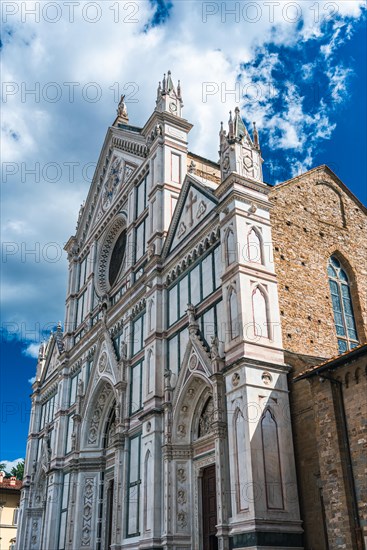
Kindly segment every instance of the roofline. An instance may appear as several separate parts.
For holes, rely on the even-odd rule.
[[[329,173],[329,174],[342,188],[358,205],[365,214],[367,214],[367,208],[333,171],[332,169],[325,164],[313,168],[303,173],[283,182],[273,185],[274,189],[276,189],[297,181],[301,180],[305,175],[320,171],[325,171]]]
[[[367,343],[365,343],[343,354],[333,358],[315,367],[313,367],[304,373],[297,376],[293,379],[293,382],[308,378],[315,375],[318,375],[323,372],[329,370],[334,369],[340,366],[344,366],[345,364],[350,362],[367,353]]]
[[[220,164],[213,161],[195,153],[188,151],[188,156],[196,158],[199,160],[203,161],[218,169],[220,169]]]

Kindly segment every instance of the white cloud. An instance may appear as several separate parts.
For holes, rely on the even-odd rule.
[[[23,461],[25,459],[23,458],[19,458],[11,461],[5,460],[0,460],[0,463],[5,465],[5,471],[10,472],[14,466],[15,467],[16,467],[18,463]]]
[[[303,25],[289,23],[292,12],[285,13],[283,5],[275,7],[273,21],[266,5],[261,3],[260,18],[256,23],[247,20],[242,10],[238,21],[226,11],[230,5],[217,3],[218,13],[204,17],[203,3],[176,0],[165,24],[142,32],[155,11],[150,2],[137,2],[138,12],[132,15],[136,22],[128,22],[130,11],[122,10],[122,3],[100,2],[102,16],[97,23],[89,23],[81,2],[75,9],[75,21],[69,24],[67,3],[60,3],[63,17],[58,23],[48,23],[42,13],[38,24],[31,15],[21,25],[20,14],[8,18],[3,47],[3,80],[18,89],[3,102],[2,153],[5,163],[6,177],[3,187],[3,216],[2,237],[8,246],[3,278],[3,318],[26,328],[20,332],[28,343],[35,340],[31,332],[56,323],[62,317],[67,279],[67,260],[62,248],[75,228],[79,207],[87,195],[89,183],[82,169],[89,163],[96,163],[107,127],[114,118],[119,93],[126,91],[131,124],[142,126],[154,108],[157,82],[169,67],[175,80],[181,79],[185,107],[184,116],[195,124],[189,136],[189,149],[217,161],[219,122],[228,120],[228,112],[237,103],[232,91],[239,76],[242,86],[256,81],[262,93],[258,101],[246,103],[242,113],[267,133],[272,146],[286,150],[290,160],[306,149],[303,160],[291,161],[291,165],[311,166],[317,140],[329,139],[334,128],[329,108],[321,103],[317,111],[310,116],[291,74],[283,112],[274,112],[274,100],[282,96],[284,85],[274,79],[274,71],[282,68],[279,54],[269,53],[258,66],[253,64],[258,52],[269,43],[304,49],[307,40],[321,41],[327,32],[326,15],[332,21],[329,2],[316,3],[308,0],[299,4],[302,8]],[[333,57],[345,36],[352,32],[353,22],[361,16],[364,1],[339,2],[330,45],[322,53],[327,62],[325,67],[335,102],[345,101],[349,74]],[[218,91],[203,102],[203,85],[206,81],[215,83]],[[60,180],[52,182],[46,167],[56,162],[61,171]],[[54,263],[47,258],[49,243],[56,243],[61,255]],[[86,91],[93,91],[92,81],[101,93],[99,101],[92,103]],[[56,83],[61,93],[59,102],[49,99],[54,88],[49,83]],[[304,78],[312,78],[312,60],[303,66]],[[75,177],[70,179],[69,162],[76,162]],[[22,2],[20,8],[35,6],[35,2]],[[120,8],[118,22],[114,23],[117,4]],[[36,174],[27,176],[27,170],[35,170]],[[11,179],[10,170],[17,170]],[[265,159],[269,166],[273,159]]]
[[[27,346],[27,347],[23,352],[24,355],[37,359],[38,357],[39,350],[40,344],[36,343],[32,343]]]

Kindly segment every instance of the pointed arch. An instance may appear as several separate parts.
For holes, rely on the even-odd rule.
[[[236,245],[234,233],[232,227],[228,227],[226,231],[225,236],[225,256],[226,266],[228,266],[235,262],[236,258]]]
[[[144,531],[151,531],[152,527],[153,504],[152,497],[154,493],[152,485],[153,481],[153,461],[150,449],[148,449],[145,456],[144,463],[144,485],[143,504],[144,508],[143,511],[143,525]]]
[[[198,430],[197,437],[199,438],[209,434],[212,430],[212,426],[214,419],[214,404],[212,394],[207,399],[201,412],[199,419]]]
[[[232,340],[240,335],[239,324],[239,311],[236,291],[234,287],[230,285],[228,293],[228,309],[229,315],[230,339]]]
[[[155,302],[154,303],[154,298],[151,298],[148,302],[147,313],[147,317],[148,321],[147,326],[147,332],[150,333],[153,329],[153,318]]]
[[[111,383],[102,377],[94,388],[84,400],[82,415],[81,436],[81,449],[86,447],[91,448],[103,448],[106,422],[111,411],[112,402],[117,398],[115,391]]]
[[[256,285],[252,293],[252,309],[253,317],[254,335],[259,337],[270,338],[269,308],[268,295],[266,289],[261,285]]]
[[[111,405],[110,408],[107,419],[105,422],[105,427],[103,435],[103,447],[105,449],[113,444],[113,439],[115,434],[116,418],[116,401],[114,400]]]
[[[271,407],[267,407],[262,415],[261,424],[262,445],[263,449],[264,473],[266,500],[268,509],[284,509],[284,504],[282,480],[279,446],[278,431],[277,423]]]
[[[199,422],[200,416],[209,397],[213,395],[213,389],[209,379],[202,373],[196,371],[190,374],[179,390],[179,395],[174,396],[173,403],[172,437],[172,441],[181,444],[189,444],[197,439],[199,431]]]
[[[154,391],[155,384],[154,367],[153,350],[150,348],[147,353],[146,366],[146,395],[148,395]]]
[[[237,513],[247,509],[248,509],[248,501],[247,497],[248,483],[247,459],[246,438],[246,423],[241,409],[237,407],[234,414],[233,421],[234,447],[234,455],[236,482],[236,493]]]
[[[357,346],[359,341],[352,299],[350,278],[347,273],[348,270],[344,267],[344,263],[341,259],[339,254],[335,253],[328,260],[327,270],[333,310],[334,322],[337,338],[339,353],[343,353]]]
[[[248,231],[247,238],[247,258],[249,262],[262,264],[264,263],[263,244],[263,240],[262,235],[258,227],[254,226],[251,226]]]

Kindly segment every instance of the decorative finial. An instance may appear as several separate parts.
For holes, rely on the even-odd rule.
[[[228,123],[229,127],[228,137],[231,138],[233,137],[234,133],[234,126],[232,116],[232,111],[229,111],[230,115]]]
[[[256,122],[253,122],[253,142],[256,148],[259,148],[259,137],[258,132],[256,126]]]
[[[164,75],[162,83],[162,92],[164,93],[166,90],[166,75],[164,72]]]
[[[178,80],[177,89],[177,96],[180,100],[181,98],[181,87],[180,80]]]

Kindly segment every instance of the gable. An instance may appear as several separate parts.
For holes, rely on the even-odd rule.
[[[105,169],[101,181],[99,196],[94,209],[94,214],[90,228],[92,230],[99,222],[103,216],[114,204],[118,195],[124,184],[128,182],[133,172],[135,171],[137,164],[130,161],[125,158],[122,152],[114,149],[107,158]]]
[[[123,189],[129,181],[134,173],[141,165],[146,153],[142,135],[136,131],[118,130],[110,128],[105,139],[85,205],[82,205],[79,214],[76,237],[79,242],[85,241],[94,228],[98,225],[106,213],[111,210],[120,196]]]
[[[186,176],[186,178],[177,204],[167,238],[167,249],[168,253],[172,251],[188,237],[202,222],[214,208],[217,204],[217,200],[210,190],[206,188],[200,183],[193,180],[192,176]]]
[[[56,338],[52,335],[46,349],[46,356],[42,374],[41,375],[41,381],[44,381],[52,375],[55,371],[57,367],[59,354],[58,348],[56,344]]]
[[[346,210],[343,204],[347,198],[354,202],[356,206],[365,214],[367,214],[367,209],[353,193],[338,177],[327,165],[321,165],[289,180],[276,184],[270,191],[270,196],[276,196],[280,191],[289,194],[293,191],[298,197],[299,193],[297,190],[303,188],[306,193],[314,199],[315,192],[318,196],[320,206],[327,198],[330,203],[335,205],[334,209],[338,211],[338,217],[341,217],[340,222],[344,226]]]

